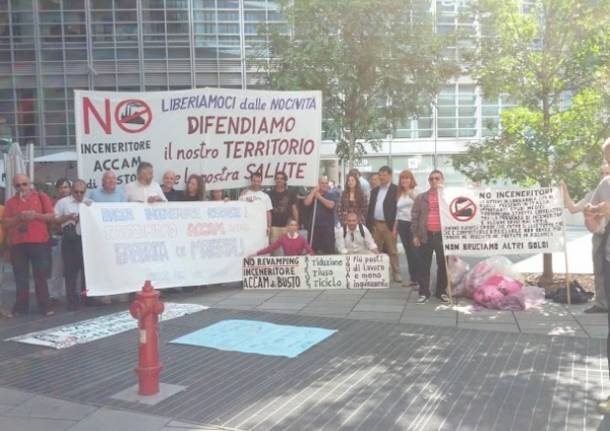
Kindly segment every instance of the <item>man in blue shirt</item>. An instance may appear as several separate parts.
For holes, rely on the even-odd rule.
[[[320,177],[318,185],[307,196],[304,201],[305,206],[314,208],[311,214],[315,213],[315,220],[312,220],[313,228],[309,235],[309,240],[314,250],[317,254],[335,254],[335,236],[334,232],[335,218],[335,209],[338,197],[335,193],[329,190],[329,183],[327,177]]]
[[[115,173],[111,171],[105,171],[102,177],[102,187],[96,189],[90,190],[87,195],[88,199],[94,202],[127,202],[127,196],[122,188],[117,188],[117,182]]]

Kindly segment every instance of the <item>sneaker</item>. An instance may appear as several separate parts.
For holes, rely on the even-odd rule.
[[[426,296],[422,295],[420,295],[416,302],[416,304],[424,304],[428,302],[430,298]]]
[[[610,397],[607,399],[598,403],[597,406],[598,412],[605,415],[610,414]]]
[[[52,316],[56,313],[55,312],[54,310],[49,310],[44,313],[43,312],[43,316],[48,317]]]
[[[445,303],[449,303],[450,301],[450,299],[448,295],[446,294],[441,294],[438,298],[441,302]]]
[[[607,313],[607,310],[597,305],[593,305],[593,306],[584,310],[584,313],[590,314],[593,313]]]

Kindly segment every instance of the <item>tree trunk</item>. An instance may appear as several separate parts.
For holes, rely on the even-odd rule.
[[[543,256],[543,272],[541,277],[539,281],[540,286],[546,288],[551,285],[553,279],[553,275],[552,254],[550,253],[544,253]]]
[[[548,92],[544,86],[543,88],[542,106],[543,114],[543,119],[544,139],[546,140],[547,158],[547,168],[548,172],[552,172],[552,167],[550,166],[549,153],[551,145],[550,138],[550,104]],[[545,287],[551,283],[553,278],[553,273],[552,254],[546,253],[543,256],[543,271],[541,279],[541,284]]]

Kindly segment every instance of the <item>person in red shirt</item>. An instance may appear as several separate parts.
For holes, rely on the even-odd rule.
[[[17,194],[7,201],[2,221],[3,225],[9,231],[10,253],[16,287],[16,302],[12,309],[13,315],[26,314],[29,310],[29,266],[32,265],[38,309],[41,314],[48,316],[52,315],[54,311],[49,310],[49,295],[47,281],[51,267],[51,256],[47,223],[54,221],[54,214],[52,202],[46,194],[34,190],[30,180],[26,175],[16,174],[13,180]]]
[[[442,172],[434,169],[429,175],[428,179],[430,186],[429,190],[418,195],[415,199],[412,210],[411,230],[413,235],[413,243],[420,255],[421,269],[419,276],[419,298],[416,303],[422,304],[428,302],[431,295],[429,289],[432,254],[436,254],[437,274],[437,279],[435,296],[442,302],[446,303],[450,301],[446,293],[448,282],[443,248],[439,206],[439,191],[442,187],[444,179]]]
[[[287,233],[283,235],[267,247],[260,250],[255,255],[267,254],[272,252],[282,246],[284,253],[285,256],[295,256],[302,255],[304,251],[311,255],[315,254],[312,248],[306,239],[298,233],[298,224],[296,220],[292,219],[289,219],[286,227]]]

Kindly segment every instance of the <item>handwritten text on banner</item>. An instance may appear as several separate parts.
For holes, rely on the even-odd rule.
[[[95,203],[90,206],[82,206],[80,213],[84,258],[88,295],[95,296],[132,292],[141,289],[145,280],[151,280],[155,288],[177,287],[241,281],[241,265],[243,257],[266,245],[265,226],[265,210],[260,203],[234,202],[180,202],[176,203],[138,204],[107,204]]]

